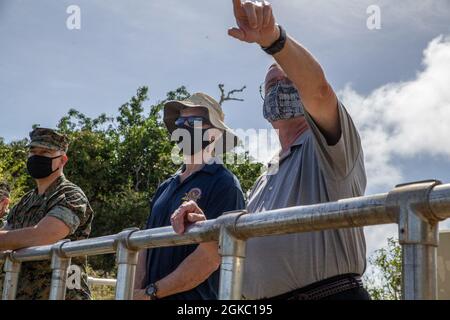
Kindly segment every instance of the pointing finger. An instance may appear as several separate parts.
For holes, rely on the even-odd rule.
[[[264,20],[263,22],[264,17],[263,15],[264,11],[263,10],[263,6],[261,2],[257,2],[255,3],[254,4],[255,12],[257,20],[257,25],[255,29],[259,30],[262,28],[263,24]]]
[[[254,29],[257,28],[258,24],[256,12],[255,4],[250,1],[246,1],[243,5],[243,7],[247,17],[249,26]]]
[[[233,9],[235,16],[239,16],[243,14],[245,14],[244,13],[241,0],[233,0]]]
[[[263,25],[262,27],[264,28],[270,25],[272,14],[272,8],[270,3],[266,1],[264,1],[263,10]]]

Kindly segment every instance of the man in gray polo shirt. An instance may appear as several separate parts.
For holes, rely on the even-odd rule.
[[[257,43],[277,61],[270,67],[265,80],[265,97],[263,109],[264,116],[278,132],[282,149],[270,163],[267,172],[259,177],[250,195],[247,209],[250,214],[287,207],[327,202],[364,195],[366,183],[363,154],[359,135],[349,115],[329,84],[321,67],[311,54],[284,31],[275,21],[270,4],[246,2],[242,4],[240,0],[233,0],[234,12],[238,27],[229,30],[229,35],[245,42]],[[360,277],[366,268],[366,249],[363,228],[353,228],[248,239],[247,244],[247,256],[245,260],[243,295],[245,299],[261,299],[268,298],[297,300],[302,299],[371,299],[362,285]],[[173,220],[174,231],[183,230],[186,224],[204,219],[200,211],[191,203],[192,208],[184,208]]]
[[[249,213],[253,213],[294,206],[315,204],[363,195],[366,183],[363,155],[359,135],[348,113],[340,102],[336,100],[341,134],[337,142],[328,143],[326,137],[306,108],[301,108],[301,102],[278,65],[273,65],[269,70],[266,80],[267,93],[264,106],[273,105],[269,96],[272,92],[280,101],[280,89],[270,90],[271,83],[276,77],[286,84],[278,84],[285,92],[292,88],[289,94],[292,98],[287,104],[293,109],[298,108],[297,113],[301,114],[289,119],[269,120],[275,128],[279,130],[281,144],[285,146],[270,162],[267,172],[259,177],[250,194],[247,209]],[[255,299],[275,297],[338,275],[354,274],[361,275],[365,268],[365,241],[362,228],[353,228],[248,239],[243,292],[245,298]],[[282,127],[290,121],[297,123],[298,133]],[[269,111],[266,117],[272,118],[273,114]],[[362,292],[358,286],[357,293]]]

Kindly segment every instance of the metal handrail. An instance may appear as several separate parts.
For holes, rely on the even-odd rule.
[[[116,299],[131,299],[138,253],[140,249],[183,245],[214,241],[219,241],[222,260],[219,295],[219,299],[241,299],[243,264],[245,257],[245,242],[248,238],[284,234],[395,223],[399,224],[399,241],[403,248],[403,299],[437,299],[436,281],[436,250],[438,243],[438,222],[450,218],[450,184],[442,185],[433,180],[402,185],[388,193],[345,199],[334,202],[272,210],[256,214],[248,214],[244,211],[231,212],[223,215],[216,219],[197,223],[182,235],[174,233],[172,227],[167,227],[144,230],[128,229],[118,234],[71,242],[60,242],[54,245],[27,248],[17,251],[0,253],[0,259],[5,260],[5,277],[2,299],[14,299],[21,262],[52,259],[53,273],[58,272],[59,277],[52,277],[50,299],[65,299],[65,279],[62,272],[72,257],[97,255],[115,253],[118,266],[116,290]]]
[[[102,278],[89,277],[91,276],[87,277],[87,281],[89,286],[108,286],[115,287],[117,282],[117,280],[116,279]]]

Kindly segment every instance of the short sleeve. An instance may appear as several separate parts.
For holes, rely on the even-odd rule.
[[[362,149],[360,137],[351,117],[340,101],[338,101],[338,109],[341,131],[341,135],[338,141],[335,145],[329,145],[325,137],[307,111],[305,109],[305,117],[311,129],[317,154],[323,165],[324,169],[330,172],[337,178],[342,179],[349,175],[362,155]]]
[[[66,195],[63,201],[61,201],[48,212],[47,216],[55,217],[65,223],[69,227],[71,236],[77,230],[80,225],[85,223],[88,219],[88,202],[85,196],[80,192],[75,192],[68,195]]]
[[[209,199],[207,203],[206,208],[202,208],[208,220],[215,219],[223,214],[224,212],[245,209],[245,201],[243,193],[240,186],[238,182],[232,178],[228,178],[223,182],[219,182],[215,187],[212,195]]]

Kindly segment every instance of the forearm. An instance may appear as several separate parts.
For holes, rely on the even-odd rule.
[[[204,243],[199,245],[195,251],[191,254],[180,264],[176,270],[156,283],[158,290],[157,297],[161,298],[193,289],[205,281],[213,272],[217,270],[220,265],[220,258],[218,251],[217,243]]]
[[[70,234],[70,229],[64,222],[54,217],[47,216],[40,221],[36,226],[28,227],[14,230],[0,231],[0,250],[14,250],[28,247],[52,244],[64,238]]]
[[[314,100],[328,98],[333,92],[325,76],[325,74],[321,66],[311,53],[293,38],[288,36],[284,48],[273,56],[291,81],[295,84],[301,95],[306,108],[310,107],[312,100],[314,106]]]
[[[294,84],[298,90],[307,113],[312,117],[317,125],[325,135],[328,141],[334,141],[339,137],[340,133],[336,95],[327,80],[323,69],[313,56],[301,45],[290,36],[286,36],[286,40],[282,49],[278,52],[273,54],[273,56],[287,76]],[[239,0],[233,0],[233,9],[238,27],[229,29],[228,33],[233,37],[246,42],[252,43],[256,42],[263,47],[267,48],[276,43],[280,36],[280,31],[282,31],[275,22],[275,18],[273,14],[271,5],[267,1],[261,2],[253,2],[247,1],[243,3]]]
[[[0,250],[13,250],[39,245],[49,244],[44,242],[39,235],[35,227],[28,227],[30,228],[25,228],[17,230],[7,230],[9,231],[1,230],[0,233]]]
[[[147,249],[145,249],[139,251],[138,263],[137,263],[135,279],[134,285],[134,289],[144,289],[146,276],[146,271],[147,273],[146,267]]]
[[[331,86],[326,79],[323,69],[313,56],[304,48],[292,38],[288,37],[285,46],[281,51],[274,55],[274,57],[283,70],[298,89],[305,109],[309,114],[323,133],[329,144],[335,144],[338,140],[341,134],[339,122],[339,118],[337,98]]]

